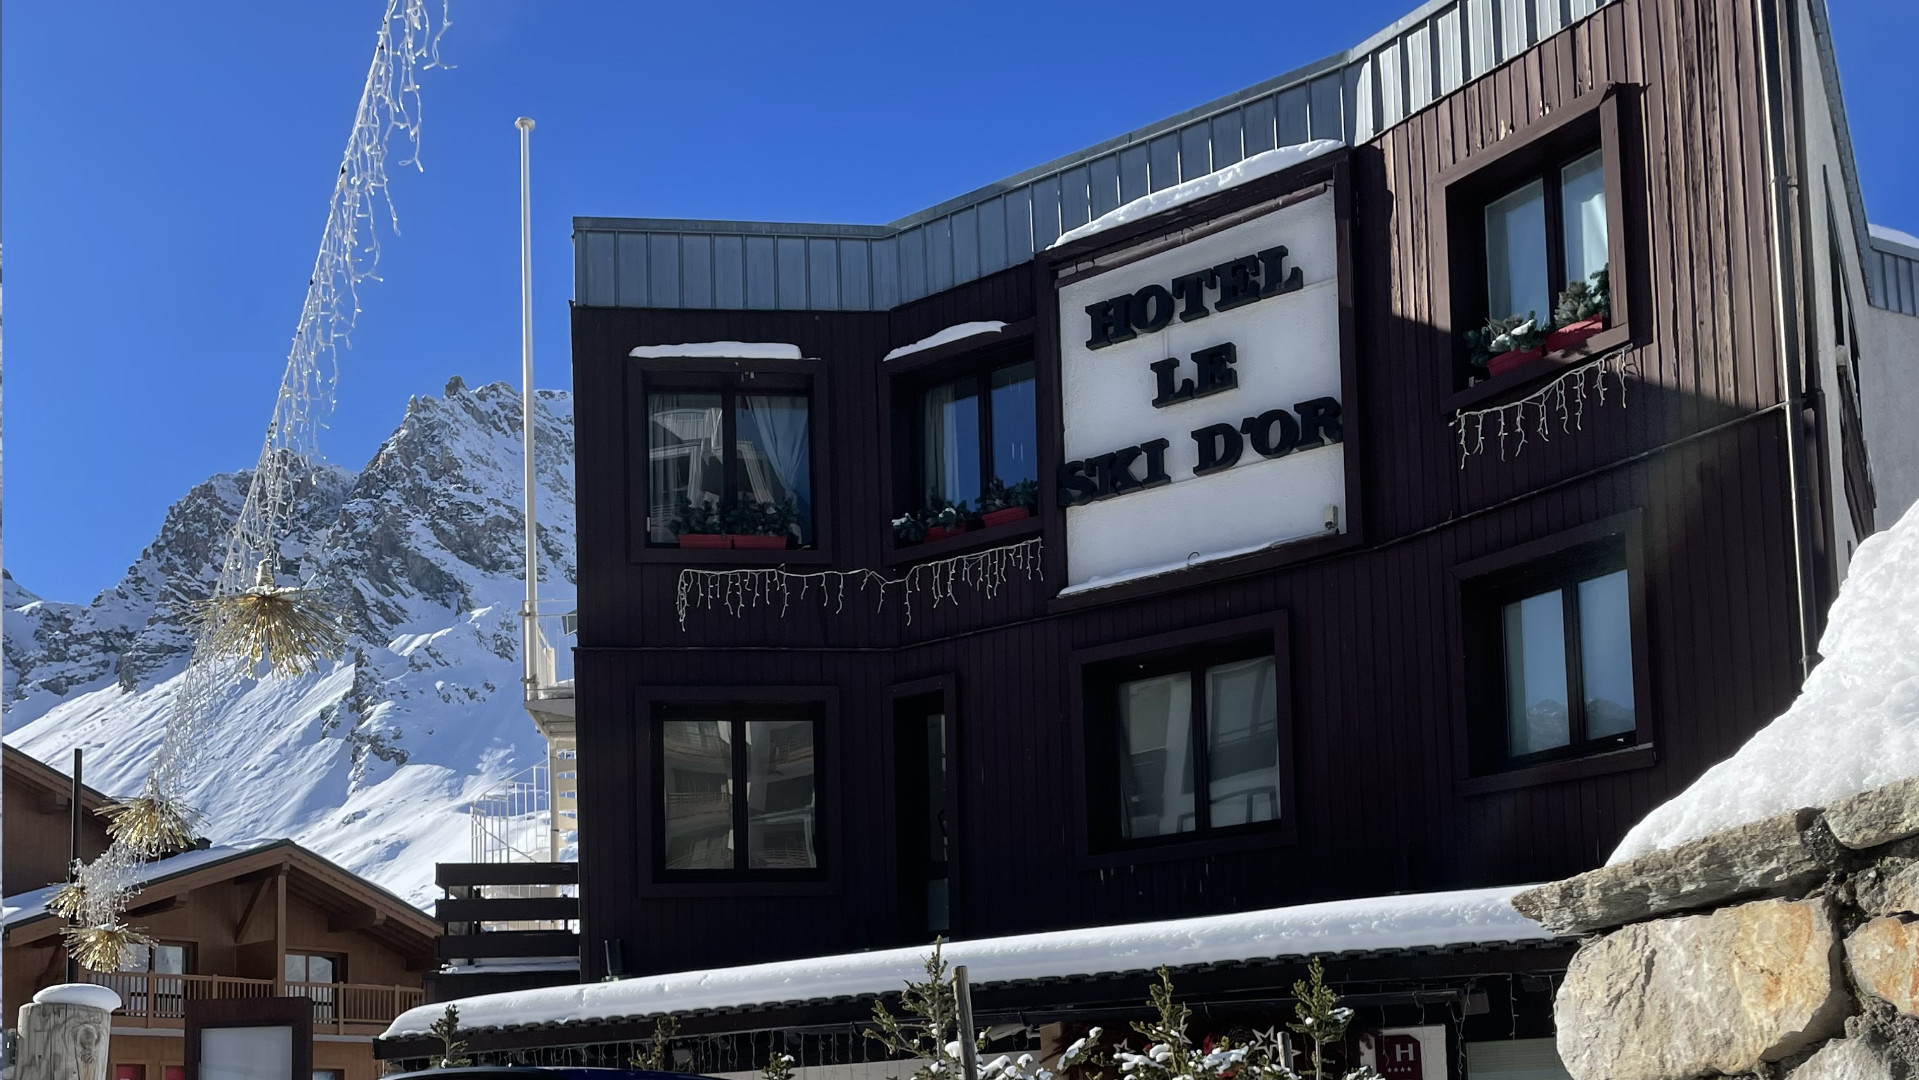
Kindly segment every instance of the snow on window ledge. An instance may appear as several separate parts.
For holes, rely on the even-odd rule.
[[[798,360],[803,358],[799,346],[790,343],[718,341],[710,342],[639,346],[631,350],[629,356],[633,358],[698,358]]]
[[[963,323],[943,329],[934,334],[907,345],[891,350],[882,359],[882,363],[929,350],[949,343],[974,337],[1000,333],[1007,324],[1003,321],[990,320]]]

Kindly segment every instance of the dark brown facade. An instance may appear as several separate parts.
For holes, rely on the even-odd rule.
[[[703,968],[920,942],[929,937],[913,854],[912,702],[930,702],[947,717],[950,935],[972,937],[1233,911],[1330,899],[1555,879],[1597,865],[1638,818],[1731,752],[1790,700],[1849,551],[1838,538],[1832,459],[1863,453],[1833,440],[1833,384],[1810,345],[1831,319],[1815,282],[1808,205],[1769,208],[1768,93],[1799,79],[1772,6],[1733,0],[1622,0],[1356,146],[888,311],[717,311],[575,306],[573,321],[580,585],[577,673],[585,978]],[[1105,254],[1221,221],[1321,183],[1337,193],[1346,282],[1345,457],[1350,495],[1342,534],[1061,598],[1068,518],[1058,506],[1061,408],[1057,280]],[[1282,690],[1284,814],[1272,827],[1128,847],[1103,834],[1100,664],[1252,640],[1272,645]],[[1522,568],[1572,562],[1602,547],[1629,580],[1636,725],[1629,739],[1516,767],[1488,758],[1483,591]],[[805,551],[694,551],[648,543],[646,394],[705,380],[804,389],[811,402],[814,537]],[[658,710],[698,702],[777,703],[816,718],[817,869],[801,874],[690,881],[661,872]],[[1578,147],[1604,150],[1615,304],[1613,326],[1582,346],[1468,386],[1461,335],[1471,326],[1473,200]],[[906,498],[913,387],[1003,357],[1031,356],[1037,371],[1040,514],[1026,522],[903,547],[888,526]],[[746,581],[737,611],[696,604],[682,614],[682,569],[876,570],[896,578],[923,561],[1040,538],[1044,573],[1015,572],[993,593],[963,587],[937,605],[929,592],[770,595]],[[1577,419],[1462,458],[1456,411],[1514,402],[1609,348],[1626,347],[1625,404],[1587,402]],[[792,342],[807,360],[631,359],[634,346],[707,341]],[[1007,323],[1002,333],[881,363],[890,350],[976,319]],[[1790,92],[1779,116],[1785,168],[1806,166]]]

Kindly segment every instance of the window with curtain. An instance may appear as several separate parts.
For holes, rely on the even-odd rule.
[[[1274,822],[1279,818],[1281,789],[1276,660],[1270,655],[1221,662],[1211,655],[1186,664],[1113,683],[1121,840],[1145,840]]]
[[[1588,148],[1569,158],[1559,157],[1484,205],[1483,213],[1486,316],[1493,318],[1537,316],[1542,325],[1552,320],[1558,299],[1570,283],[1583,282],[1591,287],[1595,273],[1608,267],[1608,233],[1603,154],[1598,148]]]
[[[964,502],[974,507],[992,480],[1009,489],[1038,477],[1034,364],[1026,360],[963,375],[928,387],[919,395],[919,500],[933,507]]]
[[[817,736],[815,717],[804,712],[769,706],[688,706],[663,707],[656,722],[658,765],[656,776],[661,800],[661,868],[667,876],[771,878],[819,870]]]
[[[729,385],[708,389],[650,388],[647,396],[648,538],[654,544],[673,545],[682,531],[780,536],[791,546],[806,547],[814,543],[811,453],[810,398],[804,392],[756,392]]]
[[[1628,571],[1616,561],[1586,561],[1578,566],[1530,577],[1490,592],[1484,599],[1497,640],[1480,644],[1497,650],[1496,685],[1487,700],[1498,700],[1505,762],[1520,765],[1632,744],[1638,727]]]

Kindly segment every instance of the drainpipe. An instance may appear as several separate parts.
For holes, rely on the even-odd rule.
[[[1806,402],[1797,325],[1799,293],[1793,271],[1795,222],[1794,209],[1800,179],[1790,170],[1785,129],[1786,66],[1781,53],[1781,4],[1776,0],[1761,0],[1758,27],[1765,97],[1762,113],[1771,229],[1770,260],[1773,281],[1776,347],[1779,355],[1780,391],[1786,402],[1786,443],[1790,489],[1790,514],[1795,577],[1794,595],[1800,642],[1801,682],[1809,675],[1815,659],[1816,639],[1808,554],[1806,549],[1807,479],[1803,462],[1805,435],[1803,427]],[[1786,15],[1790,17],[1792,0],[1784,0]]]

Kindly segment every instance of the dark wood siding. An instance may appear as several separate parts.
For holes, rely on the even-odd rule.
[[[1769,282],[1753,15],[1739,0],[1628,0],[1612,5],[1352,151],[1355,271],[1360,440],[1347,444],[1362,473],[1365,547],[1121,602],[1066,608],[1048,604],[1059,583],[1015,580],[993,597],[969,592],[938,608],[919,597],[909,625],[891,603],[694,612],[682,630],[675,612],[677,565],[628,560],[636,364],[625,355],[636,344],[715,340],[792,341],[831,367],[818,514],[830,516],[830,560],[840,570],[884,565],[893,510],[879,462],[890,446],[882,354],[961,321],[1045,319],[1051,295],[1043,264],[1029,263],[882,314],[576,309],[574,329],[581,589],[578,673],[584,904],[589,979],[603,974],[601,941],[620,940],[629,973],[713,966],[901,943],[891,829],[891,686],[945,676],[954,684],[959,808],[953,876],[955,933],[976,936],[1216,912],[1333,898],[1551,879],[1594,866],[1637,818],[1736,748],[1797,691],[1790,494]],[[1630,176],[1627,199],[1636,371],[1625,407],[1587,408],[1576,431],[1532,436],[1522,453],[1460,459],[1450,420],[1453,342],[1439,321],[1446,276],[1431,196],[1440,175],[1615,85],[1631,88],[1622,128]],[[1070,655],[1077,650],[1279,610],[1290,618],[1297,840],[1290,845],[1092,867],[1080,859]],[[1634,509],[1642,515],[1651,693],[1640,720],[1655,749],[1629,768],[1468,794],[1462,788],[1464,642],[1456,565]],[[650,886],[650,841],[635,828],[651,784],[637,695],[740,684],[833,688],[835,845],[840,857],[827,889],[664,895]]]

